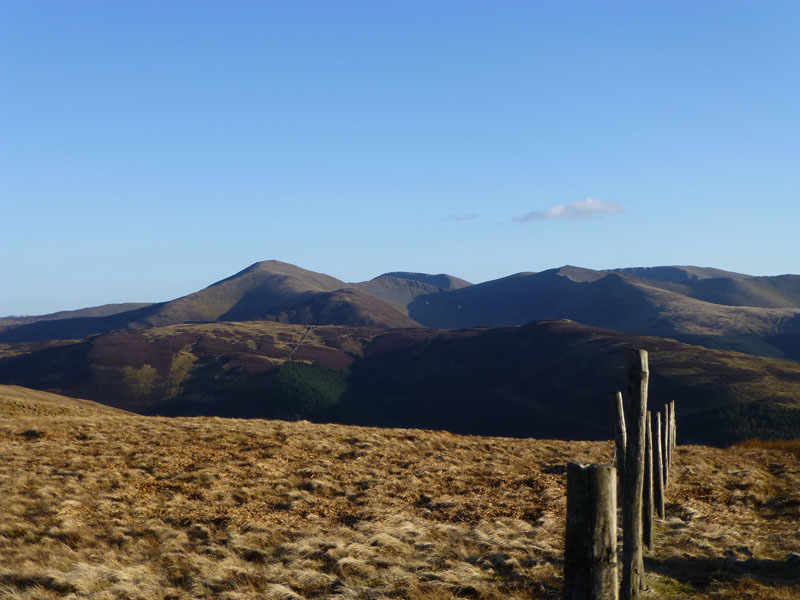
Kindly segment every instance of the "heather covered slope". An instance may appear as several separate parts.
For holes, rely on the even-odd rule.
[[[567,438],[599,439],[610,435],[610,423],[605,417],[610,391],[626,389],[625,353],[630,346],[649,350],[651,365],[651,406],[656,407],[674,398],[679,407],[683,441],[723,444],[751,437],[800,438],[800,367],[798,363],[688,345],[670,339],[632,335],[589,327],[569,321],[534,322],[522,327],[462,330],[425,336],[418,331],[393,332],[377,337],[365,350],[371,385],[383,392],[386,412],[407,426],[443,428],[458,432]]]
[[[180,325],[115,332],[72,344],[31,351],[23,344],[6,349],[10,355],[0,361],[4,373],[0,381],[26,382],[30,386],[98,400],[129,410],[145,412],[165,403],[181,402],[186,414],[201,414],[214,406],[213,414],[253,417],[257,416],[292,417],[312,409],[318,399],[313,384],[301,401],[292,392],[292,378],[284,379],[298,370],[309,369],[323,378],[343,379],[347,368],[363,350],[363,345],[381,330],[368,328],[359,329],[289,325],[275,322],[253,321],[241,323],[219,323]]]
[[[271,315],[268,318],[287,323],[316,325],[343,325],[357,327],[376,327],[391,328],[420,327],[419,323],[408,317],[403,310],[368,293],[357,289],[352,288],[316,294]]]
[[[446,331],[417,328],[394,330],[325,326],[310,327],[270,322],[222,323],[179,325],[109,334],[78,343],[37,349],[20,346],[2,348],[0,383],[17,384],[96,400],[133,411],[177,416],[198,415],[306,419],[318,421],[444,429],[463,433],[589,439],[610,437],[610,422],[605,416],[610,393],[625,388],[625,351],[632,346],[649,349],[653,366],[651,401],[655,407],[674,399],[678,403],[683,441],[723,444],[751,437],[786,438],[800,436],[800,363],[686,345],[669,339],[624,334],[560,320],[516,327]]]
[[[477,437],[408,429],[383,429],[259,420],[173,419],[92,413],[87,415],[25,416],[0,419],[0,504],[5,512],[0,524],[0,597],[30,600],[81,598],[275,600],[327,598],[437,600],[466,597],[488,600],[561,598],[563,594],[563,538],[565,526],[565,466],[569,461],[609,462],[613,452],[611,442],[573,442]],[[798,549],[800,463],[787,449],[738,448],[722,450],[698,446],[679,446],[675,455],[665,521],[656,520],[653,551],[646,554],[645,565],[651,597],[669,600],[793,600],[800,595],[798,568],[785,557]]]

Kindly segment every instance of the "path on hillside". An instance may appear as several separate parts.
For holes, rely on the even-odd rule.
[[[302,337],[292,350],[288,359],[288,362],[292,360],[295,353],[299,347],[303,343],[315,326],[310,324]]]

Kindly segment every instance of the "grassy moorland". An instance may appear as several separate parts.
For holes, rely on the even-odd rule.
[[[253,598],[557,598],[561,596],[565,495],[564,465],[570,461],[607,462],[612,454],[611,442],[570,442],[467,436],[408,429],[382,429],[278,421],[144,417],[13,387],[0,387],[0,505],[0,598],[106,598],[110,599]],[[753,444],[725,450],[698,446],[678,447],[665,520],[656,523],[656,546],[645,561],[654,599],[791,599],[800,595],[800,566],[786,561],[787,553],[800,550],[800,461],[794,447],[763,448]]]

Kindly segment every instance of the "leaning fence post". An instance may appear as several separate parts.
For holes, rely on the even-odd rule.
[[[610,465],[569,463],[567,469],[567,518],[564,573],[565,581],[565,600],[618,600],[618,580],[617,573],[616,470]]]
[[[654,489],[654,501],[657,514],[662,520],[665,516],[664,470],[662,454],[661,417],[661,412],[656,412],[655,441],[655,453],[654,457],[655,461],[654,470],[655,471],[654,480],[655,484]]]
[[[645,417],[649,376],[648,355],[645,350],[631,349],[628,354],[628,380],[629,390],[626,416],[628,435],[624,477],[622,510],[623,526],[623,557],[621,600],[633,600],[641,597],[641,591],[645,589],[642,544],[642,498],[644,474]]]
[[[622,393],[618,391],[614,395],[612,401],[612,405],[614,417],[615,443],[615,451],[617,471],[621,479],[623,476],[626,451],[626,446],[627,438]]]
[[[650,410],[646,416],[645,466],[644,471],[643,498],[643,511],[642,515],[643,523],[643,544],[648,550],[652,549],[653,507],[654,497],[653,492],[654,482],[653,459],[652,418]]]

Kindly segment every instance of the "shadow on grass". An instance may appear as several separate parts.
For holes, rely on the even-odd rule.
[[[720,581],[735,582],[744,579],[752,579],[767,585],[800,585],[800,561],[759,559],[753,558],[741,561],[730,558],[709,558],[699,557],[683,558],[675,557],[660,559],[644,557],[645,570],[663,575],[684,583],[701,588]]]
[[[78,591],[76,587],[70,583],[58,581],[52,577],[46,576],[35,576],[8,574],[4,574],[0,576],[0,585],[15,588],[24,591],[30,588],[34,588],[38,587],[62,595],[73,594]]]

